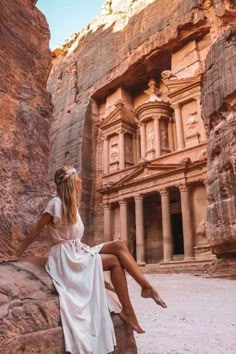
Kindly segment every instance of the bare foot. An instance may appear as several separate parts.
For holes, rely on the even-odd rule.
[[[143,288],[141,292],[141,296],[145,298],[151,298],[159,305],[164,308],[167,308],[167,306],[166,304],[161,298],[157,291],[152,287],[147,287],[149,288]]]
[[[138,322],[137,318],[136,318],[135,314],[127,314],[122,310],[119,314],[122,320],[126,322],[131,326],[133,330],[140,334],[145,332],[141,327]]]

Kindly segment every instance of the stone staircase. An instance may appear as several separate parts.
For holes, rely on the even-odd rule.
[[[211,258],[213,259],[187,260],[175,260],[167,262],[162,262],[155,264],[147,264],[143,266],[142,267],[143,272],[146,274],[158,273],[159,274],[178,274],[183,273],[195,275],[203,275],[208,276],[208,271],[215,259],[216,258]]]

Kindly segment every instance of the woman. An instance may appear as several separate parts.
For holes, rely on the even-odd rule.
[[[45,226],[47,225],[49,238],[53,245],[50,251],[46,269],[52,279],[60,299],[60,310],[65,342],[66,351],[76,354],[106,354],[113,351],[116,342],[113,325],[110,314],[111,311],[119,313],[120,317],[125,321],[138,333],[144,333],[137,319],[129,298],[127,284],[124,269],[137,281],[141,288],[141,297],[152,298],[159,305],[166,308],[166,305],[157,292],[144,276],[122,241],[113,241],[90,247],[81,242],[84,229],[78,210],[78,205],[81,189],[81,182],[74,168],[64,167],[57,170],[54,178],[57,189],[57,196],[50,200],[40,219],[32,229],[17,252],[15,257],[10,257],[10,261],[17,260],[31,243],[35,240]],[[111,280],[120,302],[115,302],[110,291],[106,291],[104,283],[103,271],[110,271]]]

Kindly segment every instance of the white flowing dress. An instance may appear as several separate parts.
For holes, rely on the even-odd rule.
[[[62,204],[59,197],[53,197],[49,202],[44,212],[53,216],[53,221],[48,226],[48,234],[52,244],[46,268],[53,281],[55,287],[59,295],[61,320],[64,334],[65,344],[66,351],[72,354],[106,354],[112,352],[116,344],[115,334],[110,312],[120,313],[121,306],[115,294],[105,289],[103,271],[101,257],[99,253],[103,245],[102,243],[92,248],[82,243],[81,239],[83,235],[84,227],[78,211],[77,224],[65,224],[62,220]]]

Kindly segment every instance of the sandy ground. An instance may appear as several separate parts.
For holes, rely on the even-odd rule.
[[[187,275],[149,275],[147,276],[158,289],[163,298],[167,303],[169,309],[163,309],[158,306],[150,299],[141,299],[140,294],[139,287],[132,279],[128,278],[130,295],[140,323],[147,332],[141,335],[135,335],[139,354],[182,354],[186,353],[197,354],[236,354],[236,281],[217,279],[209,279]]]

